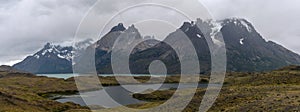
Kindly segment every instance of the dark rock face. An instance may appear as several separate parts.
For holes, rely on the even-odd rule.
[[[233,71],[264,71],[277,69],[281,67],[300,63],[300,57],[296,54],[285,48],[271,41],[265,41],[262,37],[254,28],[250,23],[243,19],[227,19],[223,21],[223,27],[221,30],[226,44],[228,61],[228,70]]]
[[[208,71],[211,61],[210,57],[210,53],[206,40],[203,35],[203,34],[194,23],[185,22],[178,30],[172,33],[168,36],[166,38],[164,41],[157,45],[144,51],[133,54],[131,59],[131,67],[130,67],[133,73],[147,74],[149,70],[149,66],[152,61],[157,60],[161,60],[166,65],[168,74],[177,74],[181,73],[181,71],[180,66],[181,68],[179,56],[184,56],[183,59],[188,58],[187,54],[188,54],[193,51],[189,51],[189,47],[186,42],[181,39],[182,38],[187,38],[190,40],[194,47],[198,55],[198,59],[200,64],[200,70],[204,71]],[[179,55],[177,55],[175,49],[182,50],[186,50],[183,54]],[[192,68],[192,66],[191,65],[191,69],[199,69],[199,68]],[[172,45],[173,47],[169,46]]]
[[[233,18],[231,19],[226,19],[218,22],[197,20],[196,22],[185,22],[182,27],[178,30],[170,34],[164,41],[171,43],[180,45],[176,48],[187,49],[183,42],[179,44],[176,40],[176,33],[180,32],[184,32],[192,42],[195,47],[197,53],[200,66],[201,73],[206,73],[210,71],[211,62],[210,53],[209,49],[208,42],[212,42],[215,46],[220,40],[218,36],[216,36],[218,31],[222,33],[227,51],[227,71],[249,72],[266,71],[272,70],[280,68],[284,66],[293,65],[300,65],[300,56],[293,52],[271,41],[266,41],[255,29],[248,21],[244,19]],[[135,71],[139,71],[136,73],[148,73],[147,67],[151,61],[156,59],[163,60],[167,66],[169,65],[168,73],[175,74],[180,73],[180,64],[176,54],[168,45],[161,43],[147,50],[134,54],[132,58],[132,65],[137,65],[130,67]],[[195,25],[202,25],[205,31],[204,33]],[[212,38],[204,38],[205,33],[209,33]],[[136,66],[138,65],[144,65],[142,66]]]
[[[153,60],[161,60],[166,66],[168,74],[176,74],[181,73],[179,57],[189,60],[189,45],[180,39],[187,37],[193,45],[198,56],[198,60],[200,64],[200,69],[200,73],[208,73],[211,68],[211,54],[210,47],[216,48],[224,41],[226,47],[227,61],[227,71],[250,72],[265,71],[274,70],[284,66],[300,64],[300,56],[297,54],[271,41],[266,41],[246,19],[232,18],[219,21],[212,21],[210,20],[204,21],[200,19],[194,22],[184,22],[182,26],[177,30],[171,33],[162,42],[152,39],[140,43],[136,46],[134,48],[130,55],[129,62],[131,73],[140,74],[149,74],[149,66]],[[34,55],[28,57],[20,63],[13,66],[16,68],[35,73],[59,73],[72,72],[71,58],[61,58],[64,57],[68,57],[72,50],[70,46],[66,48],[47,44],[43,49]],[[111,31],[87,49],[95,49],[95,64],[98,73],[105,74],[109,74],[113,73],[111,65],[111,58],[113,46],[118,39],[122,39],[125,36],[133,41],[141,41],[146,38],[152,38],[150,37],[142,37],[137,28],[136,29],[133,25],[126,29],[121,23],[111,29]],[[181,49],[186,50],[183,54],[179,55],[176,54],[176,49]],[[122,52],[130,46],[130,41],[128,45],[118,51]],[[222,33],[222,35],[224,40],[220,39]],[[201,30],[197,27],[197,26],[201,26]],[[199,69],[199,68],[190,68],[193,69]]]
[[[117,24],[119,25],[113,27],[110,32],[115,32],[122,31],[126,30],[126,29],[122,23]]]
[[[300,64],[300,57],[296,54],[273,42],[264,40],[262,37],[249,22],[244,19],[233,18],[231,19],[226,19],[218,22],[197,20],[196,22],[186,22],[176,31],[172,33],[162,42],[150,48],[131,54],[130,61],[130,68],[132,73],[143,74],[149,74],[149,66],[152,61],[156,60],[160,60],[166,64],[167,68],[169,74],[176,74],[180,73],[180,62],[178,56],[172,47],[165,43],[172,44],[177,49],[187,49],[184,42],[179,42],[178,40],[179,33],[182,32],[190,39],[194,46],[198,55],[198,61],[199,59],[201,73],[206,73],[210,71],[211,61],[211,56],[208,44],[209,41],[213,44],[218,44],[220,41],[218,32],[222,34],[226,45],[227,53],[227,70],[230,71],[249,72],[273,70],[278,68],[292,64]],[[96,58],[107,61],[106,63],[102,63],[96,67],[110,66],[110,55],[108,51],[104,57],[102,56],[96,55]],[[100,71],[106,71],[103,73],[112,73],[111,67],[107,67],[111,69],[101,68],[103,69],[96,69]],[[208,30],[203,33],[197,26],[198,25],[203,26],[204,30]],[[211,38],[203,38],[206,32]]]

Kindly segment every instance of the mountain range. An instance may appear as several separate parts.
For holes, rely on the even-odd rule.
[[[227,60],[227,71],[248,72],[256,72],[273,70],[290,65],[300,65],[300,56],[293,52],[274,42],[265,40],[254,27],[252,24],[245,19],[237,18],[226,19],[217,21],[196,19],[196,21],[184,22],[182,26],[175,31],[171,33],[162,41],[156,40],[152,37],[147,36],[143,37],[135,26],[133,25],[127,28],[121,23],[113,27],[110,32],[94,43],[90,43],[90,47],[95,49],[95,61],[97,72],[101,74],[112,74],[111,59],[113,44],[123,35],[129,36],[134,41],[141,41],[146,38],[152,38],[135,46],[130,55],[129,64],[131,72],[135,74],[149,74],[149,65],[155,60],[161,60],[166,65],[168,74],[177,74],[181,72],[179,58],[174,49],[184,49],[187,47],[185,43],[178,41],[183,33],[190,39],[198,55],[198,61],[199,59],[201,73],[208,73],[211,68],[211,54],[208,45],[212,44],[216,46],[221,42],[220,36],[222,34],[226,48]],[[14,65],[13,67],[17,69],[27,71],[33,73],[72,73],[72,53],[74,52],[72,47],[64,47],[47,43],[41,50],[31,56],[29,56],[21,62]],[[201,30],[197,27],[197,26],[201,26]],[[169,44],[176,47],[172,48]],[[211,38],[204,38],[208,36]]]
[[[12,66],[15,68],[21,70],[27,71],[32,73],[47,74],[66,73],[72,73],[72,56],[73,48],[71,47],[63,47],[59,45],[52,45],[49,43],[47,43],[42,49],[33,55],[31,56],[26,57],[23,61]]]

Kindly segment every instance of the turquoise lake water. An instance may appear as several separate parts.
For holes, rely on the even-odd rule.
[[[61,78],[66,79],[76,76],[80,76],[77,74],[37,74],[37,76],[43,76],[55,78]],[[116,76],[150,76],[147,74],[143,74],[145,75],[141,74],[121,74]],[[112,74],[101,74],[98,76],[105,76],[103,77],[108,76],[115,76]],[[152,75],[155,77],[161,77],[165,75],[163,75]]]

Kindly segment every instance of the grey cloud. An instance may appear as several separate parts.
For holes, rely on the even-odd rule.
[[[242,17],[248,19],[256,28],[267,40],[271,40],[276,42],[300,54],[300,44],[296,42],[300,41],[299,33],[300,29],[300,6],[299,8],[300,0],[200,0],[211,12],[211,13],[215,18],[220,19],[231,17]]]
[[[23,59],[27,55],[35,53],[39,49],[46,43],[49,42],[58,43],[72,40],[75,34],[77,27],[87,11],[97,0],[0,0],[0,48],[0,65],[6,62]],[[230,17],[240,17],[248,19],[265,38],[269,40],[273,40],[299,53],[300,53],[300,44],[298,44],[299,39],[300,23],[300,13],[299,0],[199,0],[205,5],[216,19],[222,19]],[[124,3],[117,0],[102,0],[104,6],[98,8],[97,15],[105,17],[109,17],[111,13],[116,12],[124,8]],[[133,0],[125,4],[133,4],[140,3],[142,0]],[[183,1],[180,3],[184,8],[187,1]],[[159,0],[163,2],[168,0]]]
[[[82,18],[90,6],[96,1],[94,0],[33,0],[24,0],[20,1],[9,2],[1,1],[2,3],[5,2],[5,4],[0,5],[0,35],[1,33],[0,42],[0,65],[14,60],[19,60],[23,58],[27,55],[35,53],[39,49],[47,42],[57,43],[72,40],[78,26]]]
[[[3,9],[3,6],[7,6],[8,5],[9,6],[20,1],[21,0],[1,0],[0,3],[0,7],[1,5]]]

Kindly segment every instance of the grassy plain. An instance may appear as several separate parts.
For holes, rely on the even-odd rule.
[[[300,111],[300,67],[296,66],[290,66],[272,72],[256,73],[237,73],[235,72],[227,73],[224,85],[217,100],[209,111],[227,111],[231,112],[238,111]],[[64,112],[62,111],[71,112],[80,112],[91,111],[87,108],[73,103],[60,103],[47,98],[54,94],[73,94],[78,91],[74,82],[74,78],[66,79],[68,80],[54,78],[40,77],[35,76],[32,74],[26,73],[10,72],[0,71],[0,111],[15,112]],[[148,94],[133,94],[133,97],[142,100],[148,101],[148,103],[128,105],[129,108],[144,109],[157,106],[163,103],[171,97],[176,90],[173,89],[169,90],[164,90],[158,91]],[[202,97],[205,92],[205,88],[198,88],[192,100],[184,110],[184,111],[189,112],[197,111],[202,100]],[[168,107],[164,108],[166,110],[179,110],[176,106],[181,104],[181,103],[183,97],[192,94],[189,89],[181,91],[181,96],[170,103]],[[104,86],[113,86],[118,85],[117,81],[112,77],[99,77]],[[172,77],[168,77],[165,82],[170,83],[177,83],[180,76],[174,76]],[[117,111],[124,112],[124,107],[117,107],[119,108],[106,109],[102,109],[98,111],[109,111],[113,112]],[[148,81],[149,77],[136,77],[139,81],[144,82]],[[208,82],[208,77],[201,79],[202,82]]]
[[[224,86],[221,91],[219,96],[209,111],[213,112],[220,111],[234,112],[239,111],[248,111],[252,112],[261,111],[288,111],[293,112],[300,111],[300,67],[296,66],[290,66],[275,71],[262,73],[237,73],[235,72],[227,73]],[[170,98],[173,94],[175,90],[165,90],[163,91],[158,91],[148,94],[134,94],[133,97],[141,100],[148,101],[148,103],[140,104],[129,105],[128,107],[132,108],[141,109],[145,109],[157,106],[163,103]],[[199,88],[195,94],[192,100],[189,104],[184,110],[186,112],[191,112],[198,111],[203,96],[205,92],[205,88]],[[178,97],[173,103],[169,104],[170,106],[165,107],[166,110],[177,110],[176,105],[180,105],[181,98],[192,93],[188,93],[188,89],[183,92],[182,96]],[[121,107],[118,108],[102,110],[100,111],[125,111],[125,109]]]

